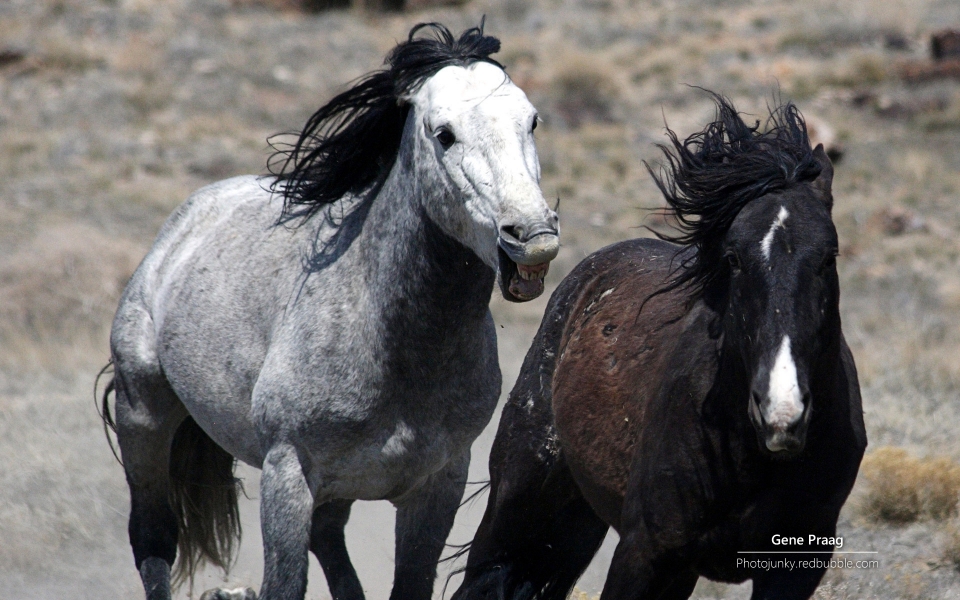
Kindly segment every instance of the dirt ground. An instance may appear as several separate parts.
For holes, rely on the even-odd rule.
[[[546,196],[560,198],[563,248],[549,275],[548,292],[581,258],[610,242],[646,234],[643,225],[662,226],[649,212],[661,202],[640,161],[654,158],[667,121],[681,136],[703,127],[713,112],[699,85],[724,93],[743,111],[762,118],[775,93],[796,102],[820,135],[842,150],[835,181],[844,328],[858,364],[871,446],[898,445],[919,456],[944,455],[960,461],[960,202],[960,81],[928,74],[929,35],[946,26],[960,27],[960,2],[948,0],[472,0],[460,6],[382,15],[355,8],[305,14],[278,0],[6,0],[0,3],[0,465],[0,597],[22,599],[139,597],[142,593],[125,535],[128,501],[121,468],[110,454],[93,402],[93,377],[108,358],[107,332],[119,293],[169,211],[200,185],[235,174],[264,172],[269,134],[298,129],[309,114],[347,82],[380,65],[384,55],[417,22],[438,20],[459,31],[487,16],[487,31],[503,40],[502,61],[545,119],[537,133]],[[818,598],[960,598],[960,573],[943,555],[942,523],[927,520],[901,526],[871,524],[857,511],[860,484],[839,523],[846,548],[876,551],[879,568],[832,570],[818,593]],[[348,529],[348,545],[370,599],[387,597],[392,573],[392,509],[387,503],[358,503]],[[547,303],[545,298],[516,306],[494,298],[506,393]],[[258,586],[262,564],[257,515],[258,472],[240,467],[249,498],[243,500],[244,541],[230,583]],[[598,594],[615,540],[612,534],[579,586],[590,595]],[[483,499],[461,511],[450,542],[469,541],[483,508]],[[496,417],[474,448],[473,481],[483,480]],[[700,582],[698,598],[746,598],[750,588]],[[329,598],[321,571],[313,563],[308,599]],[[200,577],[196,591],[221,583],[217,572]]]

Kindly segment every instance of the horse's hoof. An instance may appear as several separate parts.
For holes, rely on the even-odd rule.
[[[200,600],[257,600],[257,593],[251,588],[247,587],[245,588],[226,589],[220,588],[208,590],[201,595]]]

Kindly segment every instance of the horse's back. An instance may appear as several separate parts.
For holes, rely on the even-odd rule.
[[[568,277],[558,292],[571,296],[562,332],[556,340],[557,349],[552,384],[552,406],[566,460],[582,492],[600,517],[617,527],[634,448],[646,408],[661,383],[656,374],[664,372],[680,330],[684,327],[685,297],[681,291],[662,291],[682,260],[673,244],[651,239],[636,239],[612,245],[588,257]]]

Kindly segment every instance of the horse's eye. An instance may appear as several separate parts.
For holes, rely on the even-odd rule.
[[[837,254],[835,251],[827,255],[824,259],[821,266],[821,270],[826,270],[835,267]]]
[[[533,120],[531,128],[531,132],[535,131],[537,128],[539,120],[539,116],[535,115],[533,119]]]
[[[440,127],[435,134],[435,136],[438,141],[445,150],[450,148],[456,141],[456,138],[452,131],[445,127]]]
[[[726,258],[730,267],[734,271],[739,271],[741,267],[739,258],[737,254],[733,251],[729,251],[725,254],[725,258]]]

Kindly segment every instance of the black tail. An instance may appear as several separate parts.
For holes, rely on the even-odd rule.
[[[238,504],[238,480],[233,477],[235,459],[214,442],[191,417],[187,417],[177,430],[172,444],[170,460],[171,493],[170,504],[178,520],[178,558],[173,571],[173,585],[177,587],[189,579],[192,588],[195,570],[204,563],[209,563],[227,572],[231,564],[234,551],[241,537],[241,528]]]
[[[238,497],[239,481],[233,477],[235,459],[214,442],[189,415],[176,431],[172,442],[169,462],[170,490],[169,504],[177,519],[177,560],[173,570],[172,584],[175,588],[188,580],[192,589],[194,573],[202,565],[208,563],[228,572],[234,551],[241,537]],[[117,379],[113,375],[99,399],[96,393],[101,376],[114,374],[112,358],[98,374],[95,382],[94,395],[109,445],[118,462],[122,463],[110,432],[117,433],[116,423],[110,411],[109,396],[117,390]]]
[[[109,395],[116,390],[116,380],[113,376],[114,372],[114,362],[112,358],[98,373],[95,380],[94,393],[94,399],[99,415],[103,421],[104,433],[113,454],[118,463],[123,464],[116,447],[110,434],[111,430],[116,435],[116,424],[110,412],[109,401]],[[98,398],[97,391],[100,379],[105,375],[110,375],[111,377],[102,395]]]

